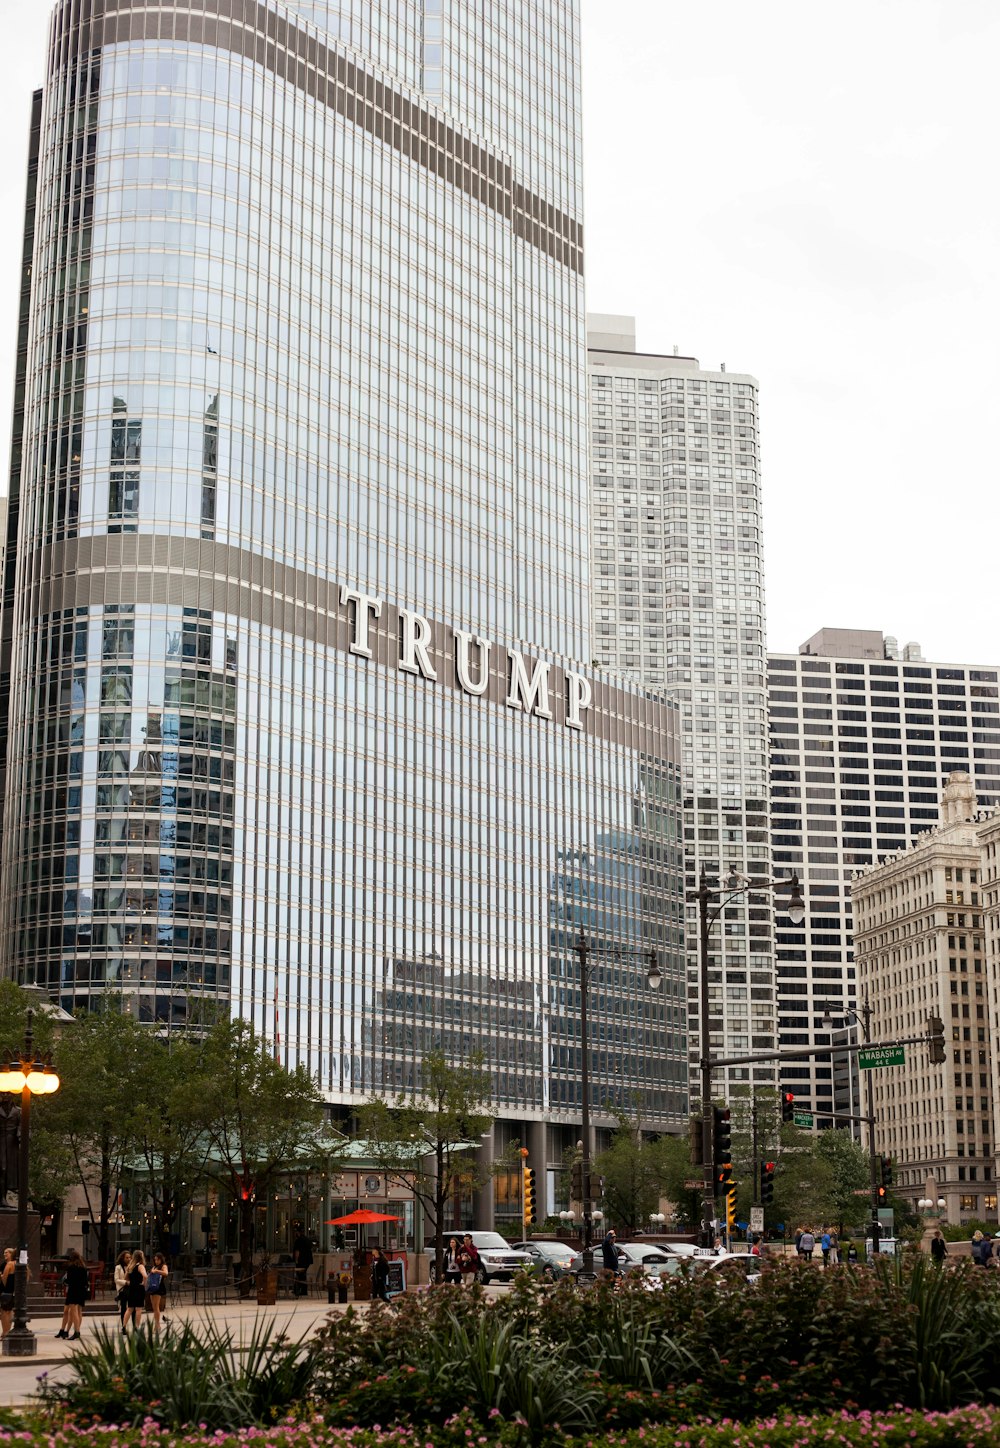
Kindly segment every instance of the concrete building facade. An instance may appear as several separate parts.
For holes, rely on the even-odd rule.
[[[905,1064],[875,1070],[874,1093],[877,1150],[894,1158],[896,1191],[916,1210],[920,1199],[945,1200],[947,1221],[997,1220],[996,1154],[993,1055],[983,910],[981,850],[975,788],[967,771],[952,773],[941,797],[941,823],[886,859],[861,871],[852,884],[855,956],[860,992],[868,994],[874,1007],[873,1038],[884,1040],[924,1033],[929,1015],[940,1016],[945,1028],[946,1062],[932,1065],[926,1046],[907,1046]]]
[[[952,771],[968,771],[979,807],[1000,801],[1000,668],[936,663],[925,661],[916,643],[901,648],[878,631],[823,629],[792,655],[770,654],[768,660],[772,846],[776,872],[799,871],[808,915],[800,928],[777,916],[778,1043],[789,1047],[833,1042],[821,1025],[824,1004],[858,1005],[851,889],[853,875],[904,848],[939,821],[940,792]],[[808,1109],[858,1111],[857,1073],[838,1058],[783,1064],[780,1080]]]
[[[695,358],[637,352],[633,317],[588,316],[593,651],[595,662],[671,692],[681,711],[686,885],[692,891],[703,867],[712,880],[735,869],[766,889],[735,901],[711,932],[710,1046],[717,1057],[773,1047],[776,1026],[770,850],[768,828],[764,637],[764,584],[761,540],[757,381],[749,374],[702,369]],[[693,1069],[699,1059],[697,906],[689,904],[686,912],[690,1058]],[[774,1084],[773,1065],[730,1069],[729,1083]]]

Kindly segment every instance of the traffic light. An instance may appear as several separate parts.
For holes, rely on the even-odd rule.
[[[725,1195],[733,1186],[734,1181],[732,1163],[725,1163],[715,1170],[715,1196]]]
[[[700,1115],[691,1117],[689,1123],[689,1152],[691,1165],[698,1168],[703,1162],[703,1119]]]
[[[775,1162],[762,1162],[760,1169],[760,1200],[762,1205],[766,1206],[773,1202],[774,1186]]]
[[[944,1040],[944,1024],[942,1018],[936,1015],[930,1015],[928,1019],[929,1061],[933,1064],[943,1064],[946,1060],[946,1054]]]
[[[891,1187],[893,1179],[893,1169],[891,1156],[882,1156],[880,1162],[880,1173],[882,1186],[886,1188]]]
[[[888,1188],[884,1185],[879,1185],[876,1189],[876,1194],[877,1204],[879,1208],[883,1208],[887,1206],[888,1196]]]
[[[734,1186],[727,1192],[726,1209],[726,1215],[727,1227],[730,1234],[736,1230],[737,1226],[737,1192]]]
[[[583,1166],[582,1159],[578,1157],[573,1162],[571,1168],[571,1201],[583,1202]]]
[[[534,1168],[526,1167],[522,1170],[523,1193],[523,1219],[526,1224],[530,1224],[536,1222],[535,1173]]]
[[[731,1163],[732,1150],[731,1139],[731,1111],[728,1107],[724,1108],[713,1107],[713,1163],[717,1172],[724,1165]]]
[[[782,1094],[781,1103],[781,1117],[782,1123],[788,1123],[792,1121],[795,1113],[795,1093],[787,1092]]]

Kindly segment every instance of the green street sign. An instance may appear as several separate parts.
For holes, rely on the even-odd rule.
[[[863,1047],[858,1054],[858,1061],[859,1069],[868,1070],[888,1066],[905,1065],[905,1048],[901,1046]]]
[[[792,1115],[793,1126],[805,1128],[812,1128],[814,1124],[814,1118],[812,1113],[806,1112],[797,1112]]]

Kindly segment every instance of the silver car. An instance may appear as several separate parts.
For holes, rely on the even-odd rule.
[[[637,1242],[616,1242],[619,1270],[623,1274],[638,1273],[644,1276],[657,1277],[670,1270],[670,1264],[682,1260],[665,1252],[658,1244]],[[594,1246],[594,1270],[597,1275],[603,1270],[603,1261],[600,1244]],[[579,1278],[583,1268],[582,1252],[574,1256],[571,1271]]]

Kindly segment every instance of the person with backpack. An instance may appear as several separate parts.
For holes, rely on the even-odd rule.
[[[985,1237],[981,1230],[976,1230],[973,1235],[971,1253],[974,1262],[985,1267],[987,1266],[992,1255],[992,1243],[990,1239]]]
[[[148,1270],[145,1285],[145,1309],[153,1314],[153,1330],[158,1332],[166,1296],[166,1281],[169,1271],[162,1253],[154,1253],[152,1264]]]

